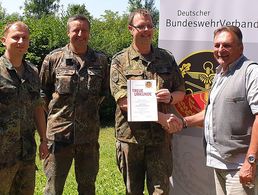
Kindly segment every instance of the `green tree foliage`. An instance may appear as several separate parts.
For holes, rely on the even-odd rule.
[[[2,8],[2,4],[0,0],[0,27],[2,27],[2,25],[9,22],[18,20],[22,20],[21,16],[17,13],[7,14],[6,10],[3,6]],[[1,29],[2,31],[2,28]]]
[[[45,15],[53,15],[57,12],[58,12],[60,6],[59,4],[60,0],[25,0],[24,7],[24,14],[27,18],[31,17],[35,17],[39,19]]]
[[[143,0],[128,0],[129,7],[128,8],[129,12],[132,12],[137,9],[142,8],[143,8],[142,1]]]
[[[67,10],[66,13],[66,17],[68,17],[76,15],[82,15],[86,16],[90,21],[92,18],[92,17],[86,8],[85,4],[79,5],[81,4],[68,4]]]
[[[99,18],[93,18],[87,10],[85,5],[69,5],[66,11],[63,12],[62,16],[54,14],[55,6],[53,8],[49,6],[60,2],[55,0],[49,1],[45,0],[45,7],[34,9],[32,5],[40,5],[44,0],[25,0],[24,12],[28,15],[22,16],[16,13],[9,15],[7,15],[4,9],[0,6],[0,16],[4,17],[0,21],[1,32],[5,24],[13,21],[20,20],[24,21],[29,26],[31,42],[26,58],[34,64],[40,67],[45,56],[53,50],[57,48],[62,47],[68,43],[67,29],[66,25],[68,17],[79,13],[85,15],[90,19],[92,28],[91,29],[90,46],[95,49],[106,54],[109,58],[110,62],[112,56],[116,53],[129,46],[132,40],[128,28],[128,14],[119,15],[118,12],[114,12],[109,10],[105,11],[103,15]],[[102,124],[111,124],[114,120],[115,103],[112,97],[108,97],[103,103],[100,115],[102,120]],[[158,29],[155,29],[153,42],[154,46],[157,46],[158,40]],[[3,54],[5,49],[3,45],[0,45],[0,54]],[[150,6],[149,10],[155,10],[153,4],[141,6]]]
[[[128,8],[129,12],[131,12],[137,9],[142,8],[149,10],[152,16],[154,25],[156,26],[154,27],[158,27],[159,17],[159,12],[155,6],[155,1],[153,0],[128,0],[129,7]]]
[[[145,0],[144,7],[146,9],[150,11],[152,15],[153,22],[156,27],[158,27],[159,17],[159,12],[155,6],[154,3],[155,3],[154,0]]]
[[[36,65],[41,65],[43,58],[51,51],[57,48],[64,46],[68,41],[66,27],[66,21],[61,19],[61,18],[51,15],[47,16],[43,16],[43,17],[39,19],[31,18],[26,19],[25,23],[30,27],[31,37],[31,42],[28,53],[27,52],[26,58]]]
[[[121,50],[125,47],[128,47],[130,43],[131,39],[130,35],[127,29],[127,16],[125,15],[119,16],[117,12],[108,11],[106,10],[104,15],[101,16],[100,20],[94,19],[92,22],[90,45],[96,49],[105,53],[110,57],[120,50]]]
[[[2,4],[0,1],[0,20],[3,20],[6,16],[6,8],[5,10],[2,6]]]

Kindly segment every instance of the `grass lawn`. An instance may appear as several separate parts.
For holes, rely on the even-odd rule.
[[[115,151],[115,147],[114,128],[102,128],[100,132],[100,136],[99,140],[100,146],[100,165],[99,172],[97,177],[96,186],[96,195],[121,195],[125,194],[125,191],[123,182],[122,177],[116,165]],[[42,195],[44,188],[46,180],[42,167],[42,163],[37,156],[37,160],[36,161],[38,169],[39,169],[36,174],[36,182],[35,195]],[[68,176],[66,182],[64,189],[64,195],[74,195],[78,194],[77,191],[77,186],[74,173],[74,167],[72,166]],[[37,137],[36,136],[38,142],[38,135]]]

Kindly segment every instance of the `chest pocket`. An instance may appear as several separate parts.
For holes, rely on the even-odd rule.
[[[18,88],[17,90],[16,86],[9,84],[11,83],[6,84],[2,83],[1,82],[0,80],[0,103],[7,104],[12,101],[12,100],[17,98],[18,92]]]
[[[88,87],[89,93],[90,91],[92,95],[99,95],[101,91],[101,88],[103,79],[102,72],[102,68],[100,67],[89,67],[88,70]]]
[[[56,81],[55,88],[56,92],[57,92],[62,95],[69,94],[73,94],[71,93],[75,92],[77,85],[78,76],[75,69],[63,68],[58,68],[56,72]]]
[[[26,85],[22,87],[26,88],[28,93],[29,97],[32,101],[39,98],[40,94],[39,95],[40,88],[40,84],[39,80],[36,76],[32,74],[28,74],[25,79],[27,81],[23,84]]]
[[[155,66],[155,70],[157,74],[158,78],[158,82],[159,88],[164,88],[171,89],[172,87],[173,74],[172,73],[173,71],[171,66],[165,65],[158,65],[160,66]]]
[[[19,100],[21,105],[23,105],[23,108],[27,108],[23,110],[24,112],[21,116],[25,118],[25,117],[33,114],[31,112],[27,112],[27,110],[33,110],[35,106],[35,102],[39,97],[40,96],[39,91],[39,82],[38,82],[34,79],[31,80],[26,80],[26,81],[21,83],[19,87],[19,96],[20,96]],[[27,118],[32,119],[34,118],[32,117],[27,117]],[[28,120],[27,122],[29,122]]]
[[[127,79],[130,80],[143,80],[144,78],[144,71],[142,70],[125,70],[125,73],[124,73]]]

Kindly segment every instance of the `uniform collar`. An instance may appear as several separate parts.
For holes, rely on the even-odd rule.
[[[140,59],[148,62],[149,61],[154,61],[156,58],[160,58],[160,54],[158,50],[151,45],[151,53],[149,55],[148,59],[134,49],[132,43],[129,48],[129,56],[130,60]]]
[[[14,66],[12,64],[9,60],[10,59],[8,59],[3,55],[0,57],[3,59],[4,65],[5,65],[7,69],[11,70],[15,70]],[[25,60],[23,58],[22,63],[23,67],[24,65],[24,71],[28,70],[27,66],[28,66]]]
[[[88,46],[86,54],[85,53],[84,58],[90,61],[95,61],[97,58],[95,53],[93,49]],[[70,49],[69,45],[68,43],[65,47],[65,52],[66,58],[74,58],[74,55],[78,55],[76,54]]]

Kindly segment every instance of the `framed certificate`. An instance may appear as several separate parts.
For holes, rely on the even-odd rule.
[[[142,121],[158,121],[158,111],[156,95],[156,81],[154,80],[127,80],[127,94],[128,116],[128,121],[135,121],[133,122]]]

